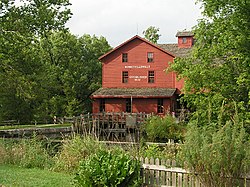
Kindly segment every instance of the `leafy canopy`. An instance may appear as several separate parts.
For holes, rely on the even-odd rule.
[[[196,42],[191,57],[184,59],[176,59],[171,68],[178,73],[180,77],[185,79],[184,99],[189,102],[189,107],[195,111],[194,118],[206,123],[208,118],[205,117],[209,115],[211,120],[216,119],[221,105],[223,101],[226,103],[224,112],[229,114],[225,118],[230,118],[232,111],[233,101],[235,101],[239,110],[239,114],[245,122],[245,126],[249,126],[250,82],[250,58],[249,54],[250,48],[250,2],[242,0],[222,0],[218,1],[206,0],[198,0],[202,3],[204,19],[200,19],[198,24],[194,29]],[[205,110],[209,107],[212,110]],[[209,114],[204,111],[210,111]]]
[[[156,44],[159,39],[159,37],[162,35],[158,34],[159,30],[160,29],[153,26],[151,26],[144,31],[143,32],[144,35],[146,39],[150,41],[151,42]]]
[[[20,120],[21,124],[33,121],[44,122],[51,120],[54,115],[59,116],[67,116],[78,115],[83,112],[90,111],[90,103],[89,95],[95,90],[101,86],[101,65],[97,58],[110,50],[110,46],[104,37],[100,37],[85,35],[78,37],[73,35],[65,28],[65,24],[71,16],[69,0],[25,0],[17,4],[15,1],[1,1],[0,4],[0,105],[0,121],[12,119]]]

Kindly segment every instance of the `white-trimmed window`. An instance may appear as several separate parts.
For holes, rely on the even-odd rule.
[[[128,62],[128,53],[122,53],[122,62]]]
[[[123,71],[122,74],[122,83],[128,83],[128,71]]]
[[[155,72],[153,71],[148,71],[148,83],[154,83],[155,81]]]
[[[149,63],[154,61],[153,57],[154,59],[154,53],[152,52],[148,52],[147,55],[147,62],[149,62]]]

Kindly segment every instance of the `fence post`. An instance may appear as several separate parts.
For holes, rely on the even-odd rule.
[[[150,170],[150,185],[154,185],[154,177],[155,179],[154,174],[154,170]],[[150,164],[153,165],[154,165],[154,160],[152,157],[150,160]]]
[[[166,172],[166,184],[167,186],[171,186],[171,173],[170,172]],[[169,166],[172,167],[171,161],[168,159],[166,162],[166,166],[169,167]]]
[[[149,185],[147,184],[149,184],[149,169],[147,168],[145,168],[145,184]],[[149,161],[147,157],[146,157],[144,161],[145,164],[149,164]]]

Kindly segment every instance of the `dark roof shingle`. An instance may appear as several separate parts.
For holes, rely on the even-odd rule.
[[[159,47],[166,51],[168,51],[174,55],[176,56],[174,57],[187,57],[191,52],[192,48],[180,48],[179,49],[178,44],[158,44]]]
[[[176,37],[181,37],[190,36],[194,36],[194,33],[191,31],[178,31],[176,35]]]
[[[152,98],[161,97],[169,97],[173,96],[176,90],[175,88],[100,88],[92,94],[92,97],[95,98],[106,98],[110,97],[115,98],[130,98],[131,96],[139,98],[143,98],[148,97]]]

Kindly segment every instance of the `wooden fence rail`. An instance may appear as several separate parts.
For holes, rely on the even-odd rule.
[[[176,167],[179,165],[175,162],[177,161],[169,160],[152,159],[144,158],[140,158],[141,164],[141,173],[143,181],[143,186],[152,187],[205,187],[197,174],[194,173],[184,169],[180,167]],[[244,178],[238,179],[242,182],[241,183],[240,187],[246,187],[250,186],[250,178],[248,177],[249,178]]]
[[[18,120],[6,120],[4,121],[0,121],[0,126],[10,126],[19,125],[20,124]]]
[[[83,115],[74,118],[73,126],[74,132],[82,134],[91,134],[96,136],[99,140],[124,141],[131,141],[138,142],[140,134],[140,124],[142,123],[151,116],[151,114],[141,113],[126,113],[120,112],[122,113],[99,113]]]

